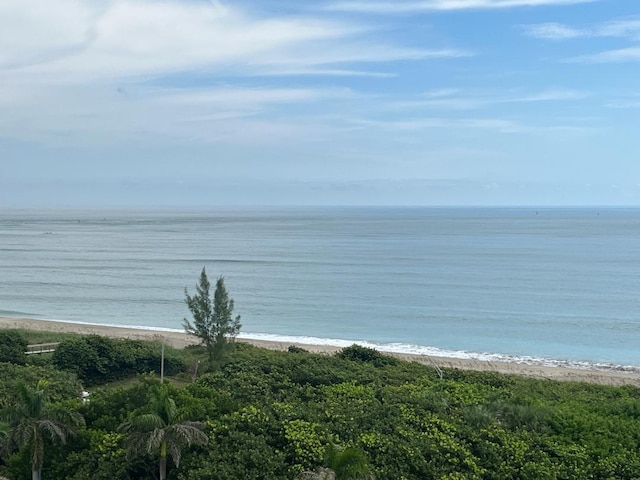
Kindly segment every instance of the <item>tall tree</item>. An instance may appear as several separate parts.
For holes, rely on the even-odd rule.
[[[218,277],[212,302],[210,295],[210,285],[205,268],[202,269],[199,282],[196,286],[196,292],[193,296],[189,295],[187,288],[185,288],[185,301],[193,317],[193,324],[184,317],[183,326],[186,332],[199,338],[208,350],[210,360],[221,358],[230,340],[238,334],[241,327],[240,316],[233,317],[234,301],[230,298],[225,286],[223,277]]]
[[[159,454],[159,470],[160,480],[166,480],[167,460],[167,455],[171,456],[175,464],[179,466],[183,446],[198,445],[205,445],[208,441],[208,437],[203,431],[206,425],[201,422],[186,421],[184,412],[180,412],[169,392],[167,385],[161,385],[153,389],[148,413],[139,413],[118,427],[120,432],[128,434],[129,451],[135,455],[144,452],[153,455]]]
[[[68,437],[75,434],[75,429],[83,423],[83,418],[79,413],[68,409],[57,409],[47,401],[46,392],[47,382],[40,380],[34,389],[23,382],[17,382],[15,389],[15,403],[8,409],[7,416],[10,431],[7,439],[10,449],[25,447],[29,449],[31,460],[32,480],[41,480],[45,443],[47,439],[54,442],[66,443]]]

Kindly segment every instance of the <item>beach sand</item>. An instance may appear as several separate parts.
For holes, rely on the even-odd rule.
[[[529,365],[503,362],[490,362],[477,360],[417,355],[388,353],[394,357],[440,368],[451,368],[480,371],[485,371],[562,381],[586,382],[607,385],[632,385],[640,387],[640,374],[631,372],[578,369]],[[30,318],[0,317],[0,329],[12,329],[16,328],[32,330],[85,334],[93,334],[117,338],[164,341],[173,347],[182,348],[188,345],[198,343],[196,338],[181,332],[90,324],[43,320]],[[276,350],[286,350],[289,346],[294,345],[315,353],[331,354],[339,351],[340,347],[325,345],[313,345],[298,343],[259,340],[237,339],[256,346]]]

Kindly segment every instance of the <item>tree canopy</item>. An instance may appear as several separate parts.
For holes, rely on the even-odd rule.
[[[46,394],[46,389],[48,382],[40,380],[35,388],[30,386],[23,382],[16,383],[14,391],[15,395],[13,405],[7,409],[8,424],[10,429],[8,437],[8,446],[10,450],[26,448],[29,452],[32,474],[32,480],[40,480],[45,454],[45,445],[46,441],[65,443],[69,436],[75,435],[75,429],[83,423],[81,415],[74,410],[54,408],[48,401]]]
[[[185,302],[193,317],[193,323],[184,317],[183,326],[187,333],[196,336],[207,349],[210,360],[220,359],[226,351],[229,341],[237,336],[241,327],[240,316],[233,317],[234,301],[230,298],[225,286],[223,276],[217,278],[213,301],[210,296],[210,284],[204,267],[200,275],[199,282],[196,286],[196,292],[193,296],[189,295],[187,288],[185,288]]]
[[[152,374],[91,388],[90,402],[79,402],[79,388],[71,373],[57,371],[44,355],[37,366],[0,363],[0,410],[4,413],[24,411],[13,378],[25,378],[27,385],[36,385],[37,378],[51,379],[45,396],[31,395],[44,389],[31,387],[28,404],[38,406],[43,399],[46,412],[54,410],[82,413],[86,423],[72,440],[62,444],[44,436],[43,467],[47,480],[132,480],[158,478],[159,460],[167,467],[167,480],[238,480],[346,479],[537,480],[585,479],[600,480],[639,480],[640,462],[640,388],[633,386],[618,387],[527,378],[496,373],[441,369],[400,360],[387,361],[383,354],[361,347],[347,347],[336,355],[316,354],[297,349],[270,351],[239,342],[229,345],[234,350],[216,370],[195,376],[184,371],[161,384]],[[30,442],[15,443],[12,452],[3,452],[0,473],[13,480],[32,478]],[[201,348],[179,350],[188,365],[207,356]],[[10,418],[9,437],[16,434],[16,415]],[[98,351],[97,355],[112,355],[107,349]],[[0,443],[4,429],[0,415]],[[181,441],[193,435],[191,443]],[[133,447],[137,455],[126,454]]]
[[[171,456],[175,464],[179,466],[183,446],[198,445],[205,445],[208,441],[208,437],[203,431],[205,427],[205,423],[187,420],[185,413],[179,410],[166,385],[160,385],[152,390],[148,410],[135,415],[119,426],[119,431],[128,435],[129,450],[138,456],[141,452],[159,456],[159,474],[160,480],[165,480],[167,467],[167,455]]]

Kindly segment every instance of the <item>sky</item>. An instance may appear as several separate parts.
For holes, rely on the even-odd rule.
[[[214,1],[192,0],[1,0],[0,5],[0,207],[292,205],[640,205],[640,4],[634,0],[258,0]]]

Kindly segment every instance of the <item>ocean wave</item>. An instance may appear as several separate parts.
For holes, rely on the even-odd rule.
[[[640,366],[603,363],[596,363],[585,361],[552,359],[543,357],[523,356],[495,353],[479,352],[473,352],[461,350],[447,350],[429,346],[395,343],[384,343],[304,336],[296,336],[256,333],[241,333],[237,338],[251,340],[260,340],[307,345],[324,345],[344,348],[356,344],[364,347],[376,349],[381,352],[412,355],[421,355],[426,356],[495,362],[511,363],[523,365],[570,368],[588,370],[625,372],[640,373]]]

